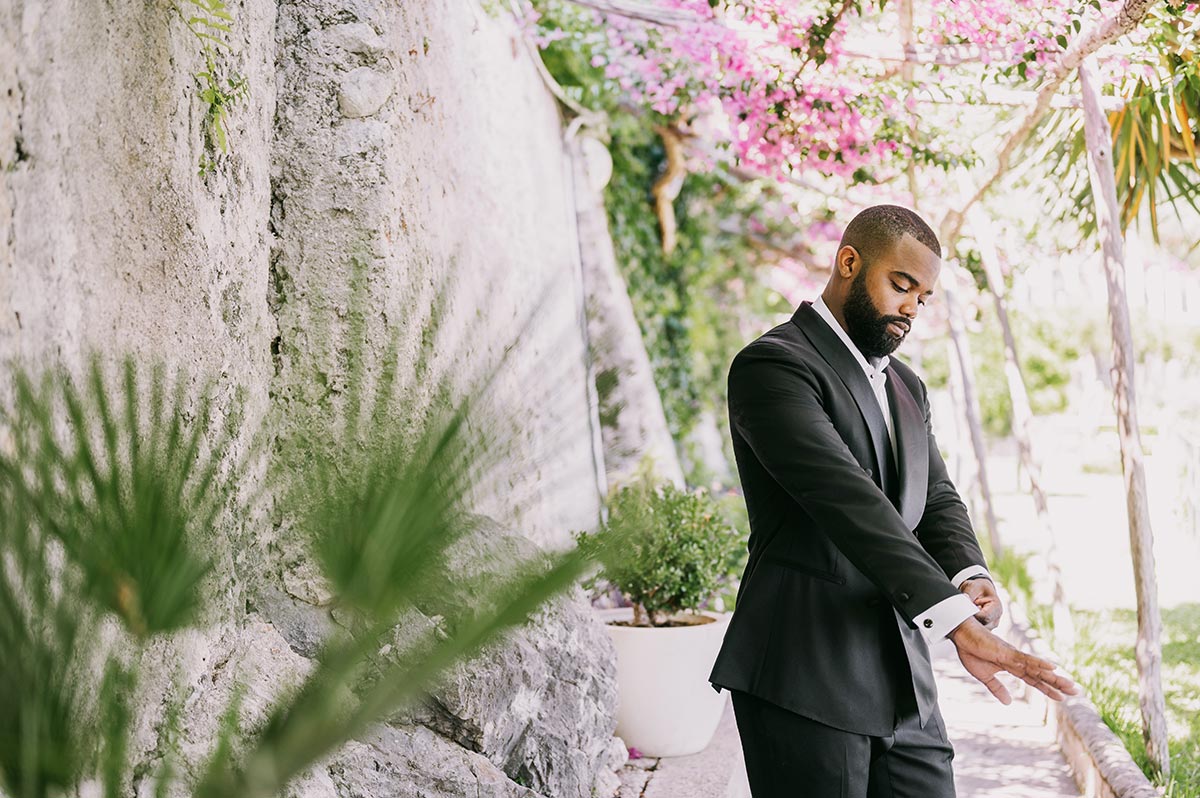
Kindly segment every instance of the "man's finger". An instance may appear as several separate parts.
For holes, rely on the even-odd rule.
[[[1044,681],[1064,693],[1072,695],[1078,695],[1081,691],[1077,684],[1067,676],[1054,672],[1042,675]]]
[[[1022,681],[1038,690],[1054,700],[1059,701],[1063,700],[1065,696],[1056,686],[1052,681],[1046,678],[1041,674],[1033,674],[1032,673],[1021,676]]]
[[[1035,673],[1040,671],[1048,673],[1054,672],[1058,666],[1054,663],[1045,659],[1013,649],[1012,665],[1018,669],[1005,668],[1016,675],[1021,675],[1026,672],[1030,672]]]
[[[996,699],[1006,706],[1012,703],[1012,698],[1008,690],[999,680],[994,674],[982,682]]]
[[[1034,685],[1034,687],[1051,699],[1057,701],[1061,701],[1065,699],[1065,695],[1054,687],[1044,682],[1040,682]]]
[[[1032,667],[1022,672],[1012,670],[1008,671],[1020,677],[1024,681],[1055,700],[1064,700],[1065,694],[1076,695],[1080,692],[1078,687],[1071,679],[1064,675],[1056,672],[1052,664],[1037,658],[1031,658],[1038,662],[1045,663],[1052,666],[1048,668],[1040,668]]]

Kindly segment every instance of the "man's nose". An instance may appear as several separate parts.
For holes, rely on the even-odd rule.
[[[908,299],[901,305],[900,310],[901,313],[910,320],[913,320],[917,317],[919,309],[919,303],[914,299]]]

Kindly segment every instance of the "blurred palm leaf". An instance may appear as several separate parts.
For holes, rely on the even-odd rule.
[[[508,337],[501,355],[472,372],[469,335],[455,349],[441,338],[452,294],[445,283],[436,292],[415,361],[401,368],[399,341],[393,337],[376,363],[368,363],[370,337],[365,320],[367,282],[361,264],[355,264],[349,305],[346,402],[338,419],[309,418],[304,463],[275,476],[283,488],[284,502],[334,594],[336,603],[351,616],[348,627],[326,642],[315,667],[296,694],[278,704],[240,762],[214,763],[194,793],[202,798],[267,798],[343,743],[420,696],[443,671],[526,620],[541,604],[577,583],[608,539],[593,549],[579,548],[497,563],[494,571],[466,580],[450,566],[454,551],[474,533],[472,506],[478,492],[490,490],[503,471],[533,465],[516,459],[510,436],[513,421],[490,403],[498,376],[514,370],[555,384],[561,363],[537,356],[523,347],[552,294],[548,286]],[[400,629],[406,644],[396,645],[397,623],[417,617],[430,604],[439,607],[436,623]],[[436,599],[451,581],[471,598],[464,606],[448,607]],[[434,366],[435,354],[446,365],[440,373]]]
[[[191,401],[186,379],[155,368],[150,378],[129,358],[114,382],[93,358],[80,385],[56,367],[39,377],[18,369],[14,407],[0,426],[0,560],[15,564],[0,571],[0,790],[18,798],[44,798],[95,777],[108,797],[121,794],[130,734],[136,723],[137,656],[151,636],[197,624],[200,587],[211,562],[199,553],[202,544],[227,545],[227,536],[213,534],[222,510],[247,516],[259,492],[239,489],[250,456],[238,452],[233,441],[253,437],[252,454],[265,437],[232,421],[215,424],[210,389]],[[450,568],[452,550],[472,533],[470,509],[478,489],[494,489],[498,474],[522,464],[511,461],[507,435],[521,424],[488,404],[497,376],[529,373],[556,384],[561,361],[523,356],[520,346],[550,295],[548,289],[496,359],[473,378],[462,373],[463,352],[450,352],[440,376],[431,366],[449,294],[442,286],[413,365],[404,369],[395,338],[373,370],[368,368],[369,336],[362,321],[366,281],[354,275],[347,400],[339,418],[324,418],[319,407],[303,423],[302,459],[280,463],[268,476],[350,621],[327,640],[308,677],[296,692],[281,697],[263,725],[247,735],[240,727],[236,691],[193,795],[211,797],[272,796],[321,758],[416,697],[445,669],[524,621],[546,600],[575,584],[606,543],[504,562],[485,575],[464,580]],[[449,579],[472,600],[443,609],[412,635],[411,644],[380,657],[381,643],[397,639],[397,622],[433,604]],[[130,645],[98,646],[103,619],[115,616],[129,634]],[[176,775],[169,749],[154,790],[164,796]]]
[[[239,461],[229,455],[230,430],[206,440],[211,420],[211,400],[207,390],[192,408],[181,374],[170,380],[160,367],[146,381],[132,359],[125,360],[116,379],[108,377],[98,357],[92,357],[79,383],[62,368],[52,367],[37,376],[20,367],[14,370],[14,407],[0,419],[0,439],[10,442],[0,453],[0,559],[10,567],[0,570],[0,780],[14,796],[41,796],[70,788],[96,764],[107,795],[116,795],[123,770],[136,674],[98,644],[105,615],[113,615],[136,640],[184,627],[195,620],[207,561],[195,551],[194,540],[208,535],[227,499],[231,480],[216,475],[222,464],[236,476]]]
[[[10,424],[14,454],[0,463],[26,514],[25,525],[55,540],[83,576],[83,586],[102,607],[115,614],[130,633],[140,638],[185,627],[195,618],[200,602],[199,585],[211,564],[196,551],[196,540],[212,540],[214,527],[245,462],[229,450],[235,430],[229,423],[212,436],[212,391],[206,388],[193,406],[186,393],[187,379],[182,373],[169,379],[161,366],[146,381],[131,357],[124,360],[118,382],[108,378],[98,357],[91,358],[81,386],[61,369],[48,370],[38,382],[22,369],[16,373],[16,401]],[[217,478],[222,466],[230,472]]]
[[[77,716],[86,715],[90,705],[73,678],[79,664],[78,652],[83,641],[77,603],[50,589],[46,575],[50,569],[46,550],[29,539],[36,533],[16,528],[21,521],[18,495],[0,479],[0,562],[7,566],[0,569],[0,793],[40,798],[52,791],[64,790],[77,783],[85,759],[80,753],[89,731]]]
[[[1194,120],[1200,119],[1200,79],[1193,63],[1189,63],[1177,56],[1170,56],[1174,66],[1172,79],[1156,89],[1144,81],[1139,81],[1132,97],[1123,109],[1109,114],[1109,121],[1113,131],[1113,154],[1123,230],[1137,218],[1144,198],[1148,212],[1150,227],[1156,242],[1158,238],[1158,205],[1163,199],[1174,203],[1181,197],[1198,213],[1197,199],[1200,195],[1200,173],[1197,169],[1196,152],[1200,139]]]

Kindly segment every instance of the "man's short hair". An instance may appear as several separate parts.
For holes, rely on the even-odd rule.
[[[919,215],[910,209],[894,205],[876,205],[864,209],[853,218],[843,232],[839,248],[849,245],[855,248],[866,266],[870,266],[876,258],[888,252],[894,244],[906,234],[910,235],[941,258],[941,245],[935,233]]]

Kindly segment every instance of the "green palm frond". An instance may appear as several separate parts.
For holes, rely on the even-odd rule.
[[[1173,79],[1157,89],[1140,80],[1133,96],[1123,109],[1109,114],[1109,121],[1113,131],[1113,154],[1123,230],[1137,218],[1144,199],[1148,210],[1150,227],[1156,241],[1158,237],[1157,208],[1162,200],[1174,201],[1181,197],[1196,211],[1200,177],[1196,156],[1200,135],[1193,120],[1200,119],[1200,79],[1194,67],[1179,59]]]
[[[77,603],[48,589],[44,577],[48,560],[39,554],[29,558],[20,552],[13,517],[17,499],[10,490],[0,489],[5,511],[0,518],[0,558],[8,567],[0,570],[0,793],[37,798],[76,785],[86,758],[79,753],[89,735],[85,724],[79,723],[79,715],[86,717],[91,705],[75,678],[79,663],[80,646],[85,645]]]
[[[118,795],[124,770],[136,674],[123,657],[107,651],[99,642],[105,618],[115,618],[136,642],[193,624],[199,607],[200,583],[210,566],[196,550],[196,540],[209,539],[232,483],[221,467],[237,478],[240,461],[228,453],[232,429],[213,435],[209,391],[193,403],[187,395],[185,376],[170,378],[158,367],[147,380],[131,358],[124,361],[115,378],[107,374],[99,357],[92,357],[78,382],[57,365],[36,374],[20,367],[13,370],[15,400],[0,424],[0,507],[0,560],[9,566],[0,570],[0,781],[11,795],[35,798],[69,789],[85,775],[97,775],[107,796]]]
[[[477,494],[502,471],[522,466],[514,458],[511,422],[489,402],[499,377],[514,370],[551,376],[555,365],[523,348],[551,295],[549,286],[507,339],[501,355],[472,374],[466,348],[454,349],[440,339],[451,298],[445,284],[437,291],[415,362],[401,363],[399,343],[393,338],[375,364],[368,364],[370,337],[358,311],[365,306],[366,279],[351,276],[346,401],[336,419],[310,419],[302,466],[277,475],[297,527],[341,607],[350,617],[347,627],[326,642],[315,667],[296,693],[275,707],[262,730],[249,741],[246,758],[210,769],[194,793],[202,798],[233,796],[266,798],[346,741],[420,696],[444,670],[525,621],[541,604],[577,583],[604,545],[495,561],[486,574],[467,577],[453,570],[454,551],[476,532],[471,510]],[[397,623],[423,615],[438,621],[405,630],[406,646],[395,645]],[[470,598],[461,604],[439,601],[451,583]],[[448,367],[439,372],[433,363],[435,352]]]
[[[1200,215],[1200,162],[1196,159],[1200,144],[1200,58],[1194,21],[1189,28],[1184,20],[1158,8],[1152,23],[1165,77],[1160,81],[1141,79],[1135,83],[1122,108],[1108,114],[1113,134],[1112,150],[1122,230],[1141,220],[1140,211],[1145,207],[1147,224],[1156,243],[1159,238],[1159,209],[1168,202],[1182,221],[1185,217],[1185,206]],[[1090,182],[1087,174],[1085,137],[1082,112],[1067,108],[1047,115],[1037,136],[1032,136],[1024,157],[1030,164],[1043,164],[1051,178],[1046,181],[1046,201],[1053,209],[1051,219],[1076,223],[1085,238],[1097,231]]]
[[[83,586],[102,607],[115,614],[130,633],[140,638],[181,628],[193,621],[199,608],[200,585],[211,564],[197,550],[195,541],[213,539],[213,529],[245,462],[230,451],[235,430],[229,424],[214,432],[211,390],[206,388],[194,404],[186,394],[187,376],[179,374],[169,379],[162,367],[155,368],[147,381],[131,358],[124,359],[118,380],[107,375],[99,357],[93,357],[79,383],[61,369],[50,369],[37,381],[23,370],[16,371],[16,400],[10,428],[16,448],[11,460],[0,462],[18,496],[28,524],[56,541],[83,576]],[[223,466],[229,473],[217,476]]]
[[[0,562],[12,564],[0,570],[0,792],[20,798],[46,798],[95,779],[107,797],[124,793],[132,730],[137,728],[137,662],[152,636],[199,624],[200,587],[229,536],[216,534],[222,515],[254,517],[257,499],[269,491],[283,506],[335,595],[344,623],[325,643],[309,675],[296,691],[281,695],[262,726],[240,729],[237,691],[220,726],[221,732],[190,791],[196,796],[230,798],[277,795],[288,782],[348,740],[420,696],[444,670],[528,619],[544,602],[577,583],[598,556],[614,557],[603,536],[586,547],[496,559],[467,577],[455,570],[455,550],[476,534],[472,504],[524,464],[513,460],[510,444],[522,421],[491,402],[500,375],[559,384],[563,358],[536,358],[520,346],[542,315],[549,288],[497,356],[471,377],[465,350],[452,352],[437,339],[450,298],[444,286],[438,293],[414,362],[404,361],[396,338],[370,365],[371,339],[363,319],[366,281],[352,276],[347,390],[333,418],[327,405],[299,408],[302,441],[268,471],[265,487],[249,490],[246,465],[267,438],[236,410],[218,423],[210,385],[194,395],[185,376],[145,370],[127,358],[114,379],[94,357],[78,381],[56,366],[37,373],[16,369],[13,407],[0,421]],[[154,784],[163,796],[179,777],[169,739]],[[412,643],[381,655],[382,643],[408,631]],[[168,738],[181,721],[178,708],[167,712]],[[448,583],[467,600],[443,601]],[[117,620],[124,635],[100,634]],[[413,617],[426,619],[410,629],[400,622]]]

